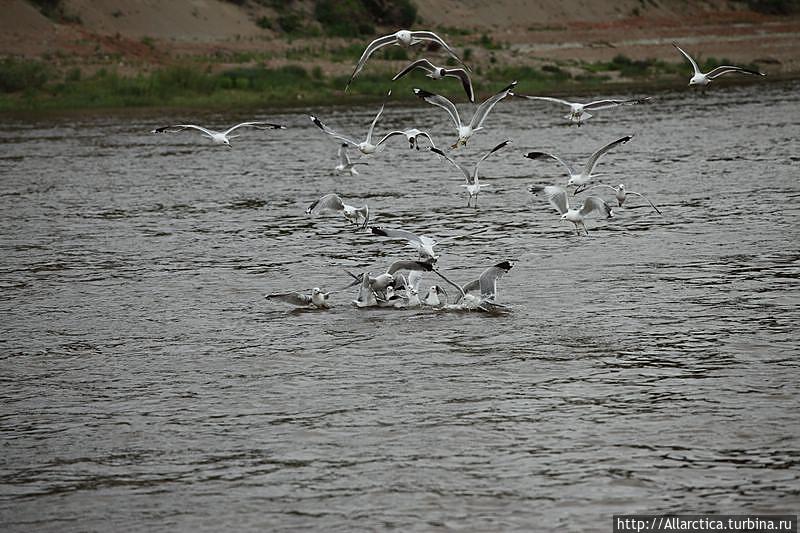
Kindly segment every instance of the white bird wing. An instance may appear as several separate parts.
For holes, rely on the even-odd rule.
[[[321,122],[316,116],[310,115],[312,122],[324,132],[329,135],[346,143],[357,147],[359,143],[348,137],[342,135],[331,129]]]
[[[342,200],[336,193],[329,193],[310,204],[306,210],[306,214],[317,215],[324,210],[340,211],[344,211],[344,205]]]
[[[469,170],[464,166],[456,162],[440,149],[435,147],[431,147],[430,150],[435,153],[443,157],[462,172],[464,175],[468,184],[472,182],[472,175]]]
[[[429,133],[423,131],[416,128],[406,129],[403,133],[410,142],[413,139],[416,144],[418,150],[419,149],[418,140],[419,137],[423,137],[427,138],[432,147],[436,147],[434,142]]]
[[[618,189],[612,186],[604,184],[597,184],[592,186],[584,188],[583,191],[584,192],[594,189],[602,187],[607,188],[617,193]]]
[[[458,111],[454,104],[448,99],[444,97],[418,88],[413,89],[414,94],[428,103],[444,109],[450,116],[457,129],[463,125],[462,124]]]
[[[544,191],[545,195],[550,205],[558,211],[562,215],[566,213],[569,208],[567,192],[562,188],[558,186],[545,186]]]
[[[380,146],[386,141],[390,138],[399,135],[406,136],[406,132],[404,131],[396,130],[390,132],[386,134],[376,143],[375,144],[376,146]]]
[[[213,131],[200,126],[187,124],[181,124],[177,125],[173,125],[157,128],[151,131],[151,133],[175,133],[183,131],[187,129],[194,129],[199,131],[212,138],[214,134],[219,132]]]
[[[406,240],[418,249],[424,244],[421,237],[412,232],[401,229],[395,229],[376,227],[372,227],[371,230],[373,234],[390,238],[394,238]]]
[[[350,159],[347,150],[348,144],[344,143],[340,145],[337,154],[339,158],[341,165],[345,166],[350,165]]]
[[[423,272],[414,270],[409,272],[408,279],[408,285],[411,290],[416,293],[419,289],[419,284],[423,276]]]
[[[235,130],[242,127],[251,127],[257,129],[263,130],[272,129],[285,129],[285,126],[266,122],[244,122],[233,126],[224,132],[226,136]]]
[[[496,284],[498,280],[510,270],[514,266],[508,261],[504,261],[486,269],[481,275],[479,279],[481,297],[494,299],[496,296]]]
[[[572,103],[562,99],[551,97],[545,97],[524,95],[513,93],[513,95],[519,97],[531,100],[549,101],[565,105],[571,107]]]
[[[765,76],[765,74],[760,72],[748,69],[742,67],[730,66],[718,66],[705,75],[710,79],[715,79],[720,76],[729,73],[738,73]]]
[[[550,158],[556,161],[566,168],[567,171],[570,176],[574,175],[576,172],[574,168],[568,163],[559,157],[551,153],[545,152],[533,151],[535,152],[528,152],[524,157],[534,160],[544,158]]]
[[[363,68],[366,62],[372,53],[379,48],[396,42],[396,34],[390,34],[373,40],[366,48],[359,59],[349,80],[346,86],[346,91],[348,90],[350,85],[354,79]]]
[[[512,143],[511,139],[507,139],[494,147],[488,152],[484,155],[476,162],[473,172],[473,179],[477,173],[480,163],[484,161],[488,157],[492,154],[508,145]]]
[[[632,139],[633,135],[629,135],[618,139],[602,147],[593,153],[585,165],[583,173],[584,176],[590,176],[597,163],[602,156],[617,145],[626,143]]]
[[[480,279],[476,279],[474,280],[469,282],[461,287],[461,289],[465,294],[480,289]]]
[[[447,76],[452,77],[460,79],[461,82],[469,101],[474,103],[475,97],[472,84],[471,79],[469,75],[465,69],[459,69],[444,69],[444,75]]]
[[[625,105],[632,105],[645,103],[652,98],[649,97],[638,99],[632,99],[622,100],[608,99],[595,101],[588,103],[583,106],[585,110],[598,110],[610,108]]]
[[[508,95],[518,82],[514,80],[512,83],[486,100],[478,106],[470,122],[470,126],[474,130],[481,127],[488,114],[497,103]]]
[[[673,45],[691,64],[693,68],[695,74],[702,74],[697,64],[693,58],[686,52],[678,46],[676,42],[673,41]]]
[[[374,118],[369,129],[367,133],[366,140],[367,144],[372,142],[372,136],[376,125],[384,110],[386,102],[388,98],[391,94],[391,90],[389,90],[378,112]]]
[[[412,39],[419,39],[435,41],[439,44],[455,59],[462,65],[466,67],[464,63],[460,58],[444,40],[436,34],[432,32],[428,31],[412,31],[411,33]]]
[[[607,203],[597,196],[591,196],[586,198],[579,212],[580,216],[586,216],[594,211],[599,211],[608,217],[612,217],[612,209]]]
[[[272,300],[278,300],[297,306],[303,306],[311,304],[312,300],[311,296],[295,292],[290,292],[286,293],[275,293],[266,295],[265,298]]]
[[[428,73],[433,72],[436,68],[429,60],[425,59],[420,59],[411,63],[406,67],[395,75],[392,79],[394,81],[404,76],[416,68],[420,68]]]
[[[630,191],[626,191],[626,194],[631,195],[637,196],[643,199],[648,202],[653,209],[660,215],[663,215],[661,211],[655,206],[651,200],[643,195],[637,192]]]

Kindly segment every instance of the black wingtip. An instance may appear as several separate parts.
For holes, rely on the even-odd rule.
[[[372,233],[373,234],[381,236],[386,236],[386,232],[383,228],[379,227],[371,226],[370,229]]]
[[[415,95],[421,98],[432,97],[430,96],[435,96],[435,94],[418,88],[414,88],[413,91]]]
[[[499,92],[503,93],[501,92],[509,91],[515,87],[518,83],[517,79],[510,84]]]
[[[537,152],[533,151],[535,152],[529,152],[525,154],[524,153],[524,157],[531,159],[538,159],[546,155],[544,152]]]

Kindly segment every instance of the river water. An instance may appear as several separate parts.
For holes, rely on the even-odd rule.
[[[611,514],[641,512],[796,512],[800,506],[799,310],[800,86],[793,82],[662,93],[650,104],[600,112],[583,128],[565,126],[560,108],[529,101],[501,101],[481,131],[453,156],[468,164],[507,136],[514,144],[483,162],[481,174],[491,186],[480,194],[479,209],[467,208],[461,174],[439,158],[394,140],[355,177],[333,175],[337,143],[310,124],[308,111],[343,133],[362,136],[378,106],[301,109],[291,113],[151,113],[0,120],[0,323],[1,427],[0,525],[4,531],[441,530],[611,530]],[[465,283],[499,260],[514,260],[515,267],[498,283],[500,301],[512,309],[502,314],[353,308],[354,289],[336,293],[330,311],[302,311],[262,298],[268,292],[340,287],[348,279],[343,270],[379,272],[392,261],[416,256],[405,244],[355,232],[337,215],[308,218],[303,209],[320,194],[335,191],[356,205],[367,200],[379,226],[399,227],[439,237],[484,232],[441,245],[439,266],[449,277]],[[530,184],[566,183],[558,164],[521,157],[528,150],[548,150],[581,164],[598,146],[632,132],[635,139],[609,153],[598,167],[607,182],[647,194],[663,211],[662,218],[635,197],[612,220],[590,219],[588,237],[577,237],[541,197],[526,192]],[[190,133],[150,136],[149,129],[180,120],[221,127],[251,118],[286,123],[287,131],[242,131],[229,151]],[[429,129],[439,144],[451,144],[455,137],[443,111],[426,105],[388,108],[376,131],[413,126]]]

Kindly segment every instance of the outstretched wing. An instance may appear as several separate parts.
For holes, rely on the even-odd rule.
[[[474,103],[475,99],[474,93],[470,76],[465,69],[445,69],[443,75],[453,77],[460,79],[461,82],[469,101]]]
[[[249,127],[261,130],[274,129],[285,129],[285,126],[266,122],[245,122],[233,126],[224,132],[226,136],[235,130],[242,127]]]
[[[602,156],[617,145],[626,143],[632,139],[633,135],[628,135],[611,142],[594,152],[587,162],[584,168],[583,176],[590,176],[597,163]]]
[[[714,79],[722,75],[729,73],[736,73],[756,75],[765,76],[765,74],[760,72],[740,67],[732,66],[718,66],[709,72],[706,76],[710,79]]]
[[[406,136],[406,132],[404,131],[397,130],[389,132],[385,135],[376,143],[375,144],[376,146],[380,146],[387,140],[392,137],[399,135]]]
[[[532,100],[548,101],[565,105],[571,107],[572,103],[565,100],[552,97],[545,97],[524,95],[513,93],[513,96],[519,97],[527,99]]]
[[[311,204],[309,206],[306,210],[306,214],[317,215],[324,210],[341,211],[345,208],[342,200],[336,193],[330,193],[323,196]]]
[[[647,201],[650,205],[659,215],[663,215],[661,211],[653,204],[653,202],[643,195],[639,193],[631,191],[626,191],[626,194],[631,195],[637,196]]]
[[[455,161],[440,149],[432,146],[429,150],[443,157],[462,172],[466,179],[467,183],[472,183],[472,176],[467,168],[460,164]]]
[[[175,133],[183,131],[187,129],[194,129],[199,131],[212,138],[216,132],[197,125],[181,124],[179,125],[172,125],[158,128],[151,130],[151,133]]]
[[[266,295],[265,297],[270,300],[277,300],[297,306],[304,306],[312,303],[312,298],[310,296],[296,292],[290,292],[286,293],[275,293]]]
[[[428,31],[412,31],[411,33],[412,39],[429,40],[434,41],[441,45],[448,53],[462,65],[466,68],[468,68],[460,58],[447,44],[443,39],[436,34],[432,32]]]
[[[549,204],[558,211],[562,215],[568,211],[569,207],[567,193],[562,187],[556,186],[544,186],[544,192]]]
[[[470,126],[474,130],[481,127],[488,114],[497,103],[508,95],[518,82],[514,80],[512,83],[486,100],[478,106],[470,122]]]
[[[344,143],[340,145],[337,154],[341,165],[346,166],[350,164],[350,159],[347,153],[348,144]]]
[[[476,279],[474,280],[469,282],[461,287],[461,290],[466,294],[472,291],[475,291],[480,289],[480,279]]]
[[[367,133],[366,140],[367,144],[372,142],[372,136],[376,125],[378,121],[384,110],[386,102],[391,94],[392,90],[389,90],[378,112],[374,118],[369,129]]]
[[[586,198],[579,212],[580,216],[586,216],[594,211],[598,211],[605,215],[608,219],[613,216],[613,212],[610,206],[600,198],[596,196],[591,196]]]
[[[324,132],[346,143],[357,147],[359,143],[350,138],[344,136],[331,129],[321,122],[316,116],[310,115],[312,122]]]
[[[625,105],[632,105],[645,103],[651,99],[651,96],[639,99],[632,99],[622,100],[608,99],[590,102],[583,106],[585,110],[599,110]]]
[[[697,64],[693,58],[687,53],[677,45],[677,43],[673,41],[672,43],[675,48],[690,62],[693,68],[695,74],[702,74]]]
[[[461,120],[456,107],[450,100],[444,97],[418,88],[413,89],[414,94],[428,103],[443,108],[449,114],[457,129],[462,126]]]
[[[565,161],[559,157],[551,153],[534,151],[535,152],[528,152],[525,157],[533,160],[545,158],[549,158],[556,161],[566,168],[570,176],[575,174],[575,169]]]
[[[394,274],[394,273],[402,270],[417,271],[429,271],[433,270],[433,266],[429,263],[409,260],[398,260],[391,264],[387,272],[389,274]]]
[[[474,174],[477,174],[478,167],[482,161],[483,161],[492,154],[498,151],[513,142],[509,138],[494,147],[488,152],[484,155],[476,162],[474,170]]]
[[[391,79],[394,81],[404,76],[416,68],[420,68],[425,71],[429,73],[434,71],[436,67],[432,63],[426,59],[420,59],[413,62],[406,67],[398,73]]]
[[[486,269],[481,275],[479,279],[480,293],[483,298],[488,298],[495,299],[497,294],[496,287],[497,280],[498,280],[510,270],[514,266],[508,261],[504,261]]]
[[[350,85],[354,79],[363,68],[366,62],[372,53],[379,48],[396,42],[396,38],[395,33],[374,39],[366,48],[359,59],[349,80],[346,86],[346,91],[349,90]]]

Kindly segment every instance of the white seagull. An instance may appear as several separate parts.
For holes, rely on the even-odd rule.
[[[457,68],[449,69],[436,66],[426,59],[420,59],[410,64],[393,77],[391,81],[395,81],[417,68],[424,70],[429,78],[436,80],[440,80],[446,77],[452,77],[460,80],[469,101],[474,103],[474,93],[471,80],[466,70],[461,68]]]
[[[377,38],[367,46],[359,60],[346,86],[347,91],[352,82],[361,70],[372,53],[383,46],[394,45],[408,47],[424,41],[432,41],[437,43],[441,46],[455,59],[466,68],[468,68],[463,62],[441,37],[430,31],[417,31],[401,30],[392,34]]]
[[[514,265],[507,259],[484,270],[478,279],[465,285],[464,287],[457,285],[439,272],[434,271],[449,284],[456,288],[460,294],[459,300],[453,305],[449,305],[444,308],[454,310],[472,310],[495,311],[499,309],[505,309],[508,307],[497,302],[497,281],[505,275]],[[480,297],[469,293],[470,291],[480,289]],[[466,288],[470,290],[463,290]]]
[[[470,202],[474,197],[475,201],[475,207],[477,207],[477,198],[481,189],[490,185],[479,183],[478,170],[480,163],[493,153],[503,148],[512,142],[511,140],[505,140],[497,145],[479,159],[475,164],[471,172],[467,167],[456,162],[441,150],[437,148],[431,148],[430,150],[446,159],[463,173],[466,179],[466,183],[462,185],[467,188],[468,196],[467,208]]]
[[[719,66],[706,73],[701,72],[698,65],[695,61],[689,54],[679,47],[677,43],[673,42],[673,46],[691,63],[694,73],[689,82],[689,86],[698,85],[704,87],[708,85],[713,80],[722,75],[729,73],[737,73],[764,76],[766,75],[760,72],[735,66]]]
[[[588,231],[584,223],[584,218],[594,211],[599,211],[606,215],[607,218],[613,218],[613,212],[610,206],[600,198],[596,196],[590,196],[584,199],[584,202],[580,208],[570,208],[566,191],[562,188],[557,186],[545,186],[544,192],[550,204],[562,215],[561,220],[566,220],[573,223],[575,227],[576,234],[580,235],[579,226],[581,226],[588,236]]]
[[[419,252],[419,260],[425,262],[434,263],[438,260],[439,256],[435,254],[433,247],[437,244],[437,241],[425,235],[418,235],[412,232],[406,230],[377,227],[372,226],[370,231],[376,235],[397,239],[404,239],[414,248]]]
[[[594,152],[586,163],[583,169],[579,172],[572,166],[559,157],[550,153],[536,151],[525,154],[525,157],[535,160],[542,158],[550,158],[555,160],[565,167],[569,176],[567,187],[575,186],[574,195],[584,190],[589,181],[600,174],[593,174],[593,171],[601,157],[611,149],[620,144],[626,143],[632,139],[633,135],[629,135],[611,142]]]
[[[426,262],[407,260],[397,260],[390,265],[386,272],[374,277],[368,271],[356,276],[348,271],[349,275],[355,279],[355,283],[360,283],[359,297],[352,302],[358,307],[366,307],[375,305],[380,301],[389,301],[394,294],[395,285],[398,280],[403,280],[403,287],[407,286],[406,279],[400,272],[405,271],[415,271],[428,272],[433,270],[433,266]]]
[[[311,295],[303,294],[298,292],[276,293],[265,295],[265,298],[272,300],[278,300],[300,307],[313,307],[321,309],[326,309],[330,307],[328,300],[331,292],[325,293],[318,287],[313,287]]]
[[[312,122],[324,132],[343,142],[358,148],[363,154],[368,155],[374,154],[383,148],[383,143],[393,136],[400,135],[406,135],[405,131],[392,131],[382,137],[378,142],[373,144],[372,138],[375,126],[381,115],[385,106],[385,100],[379,111],[373,120],[367,133],[366,138],[363,142],[359,142],[336,132],[328,127],[320,121],[317,117],[310,115]],[[386,96],[391,95],[391,89]]]
[[[369,208],[367,203],[360,207],[356,207],[346,204],[342,201],[341,197],[334,193],[324,195],[314,202],[306,209],[306,213],[315,216],[319,214],[323,211],[333,211],[342,213],[345,218],[351,223],[358,226],[360,230],[365,229],[369,221]]]
[[[348,144],[344,143],[339,146],[338,153],[339,162],[334,169],[337,173],[348,172],[352,176],[356,176],[360,174],[355,167],[357,165],[368,165],[368,163],[361,161],[351,162],[350,158],[347,152]]]
[[[550,97],[530,96],[513,93],[511,95],[531,100],[549,101],[565,105],[570,107],[570,112],[564,117],[572,123],[576,123],[579,127],[584,122],[594,116],[586,111],[593,110],[598,110],[611,108],[626,105],[642,104],[647,102],[652,99],[648,97],[637,99],[629,99],[625,100],[611,99],[607,99],[584,103],[571,102],[561,99]]]
[[[449,115],[457,129],[458,135],[458,139],[452,148],[456,148],[460,145],[466,145],[467,141],[474,133],[483,129],[483,124],[488,114],[497,103],[508,95],[518,82],[515,81],[480,104],[479,104],[467,126],[462,123],[457,108],[451,101],[444,97],[415,87],[413,90],[416,95],[430,104],[443,108]]]
[[[419,137],[426,137],[432,148],[436,146],[431,137],[427,132],[420,130],[416,128],[411,128],[402,131],[410,145],[409,148],[412,149],[416,148],[418,150],[420,149],[419,142]]]
[[[151,130],[151,133],[175,133],[183,131],[187,129],[194,129],[209,137],[214,144],[220,144],[232,148],[230,144],[230,140],[239,136],[229,136],[232,132],[239,128],[246,127],[262,130],[275,129],[285,129],[285,126],[281,125],[264,122],[244,122],[231,127],[223,132],[208,129],[197,125],[185,124],[166,126]]]
[[[627,190],[623,184],[619,184],[618,187],[602,184],[598,184],[587,188],[586,191],[596,188],[602,187],[614,191],[619,207],[622,207],[628,195],[632,195],[637,196],[647,201],[654,210],[660,215],[663,213],[645,196],[637,192]]]

